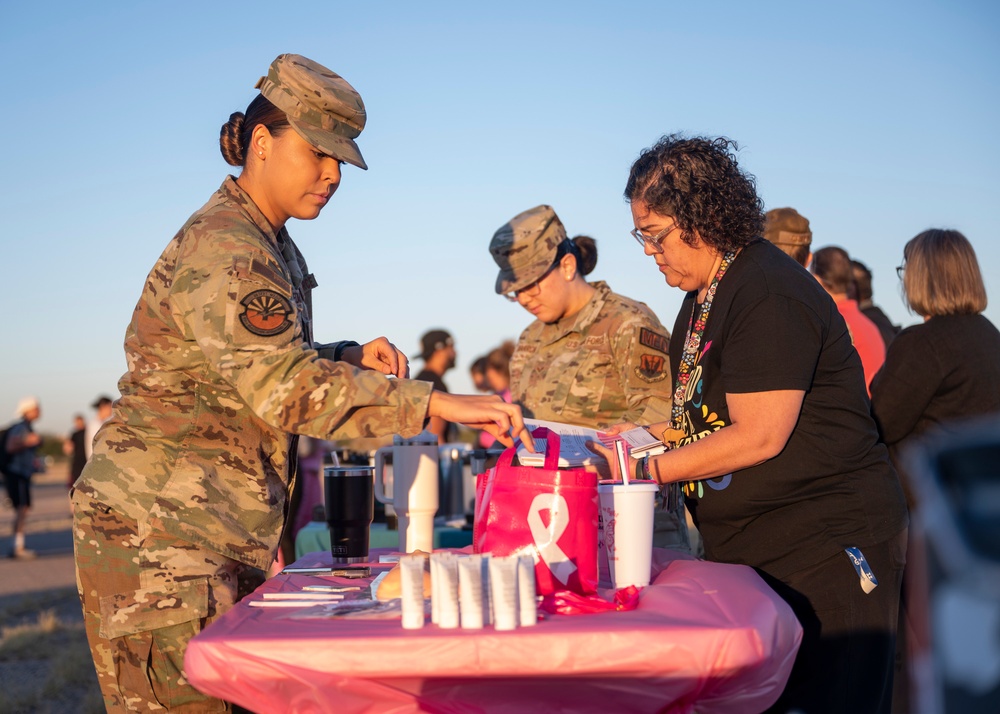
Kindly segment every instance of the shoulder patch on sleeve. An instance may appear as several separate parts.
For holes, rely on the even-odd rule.
[[[645,382],[656,382],[663,381],[668,375],[668,371],[665,358],[661,355],[644,353],[640,355],[640,363],[635,369],[635,375]]]
[[[641,327],[639,334],[639,341],[642,345],[665,354],[669,354],[669,338],[645,327]]]
[[[272,336],[282,333],[292,326],[291,316],[293,311],[289,299],[277,291],[265,289],[260,289],[249,293],[239,302],[243,309],[239,316],[241,324],[252,334],[260,336]]]

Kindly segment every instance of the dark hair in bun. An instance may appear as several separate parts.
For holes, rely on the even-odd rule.
[[[571,240],[573,247],[572,251],[577,259],[577,269],[580,274],[585,276],[591,273],[595,268],[597,263],[598,255],[596,244],[596,240],[589,236],[583,235],[576,235]]]
[[[273,136],[278,136],[290,127],[286,114],[262,95],[258,95],[250,104],[245,112],[235,112],[231,114],[228,122],[220,128],[220,150],[227,163],[233,166],[245,166],[253,131],[257,125],[263,124]]]

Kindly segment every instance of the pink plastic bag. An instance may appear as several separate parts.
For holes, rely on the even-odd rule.
[[[553,614],[570,615],[593,614],[612,611],[623,611],[634,610],[638,605],[641,588],[631,585],[615,592],[613,600],[608,601],[596,595],[584,596],[567,591],[556,592],[545,596],[538,609]]]
[[[512,466],[517,444],[501,455],[495,467],[477,477],[477,483],[473,545],[475,552],[497,555],[530,554],[535,558],[536,592],[542,596],[563,590],[589,595],[596,592],[598,580],[597,546],[598,499],[596,474],[580,468],[558,469],[559,435],[544,429],[536,429],[533,435],[547,439],[546,457],[543,467]]]

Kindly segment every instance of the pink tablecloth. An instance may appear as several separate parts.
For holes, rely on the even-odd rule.
[[[332,712],[358,714],[419,712],[524,714],[528,712],[682,712],[747,714],[761,711],[775,701],[787,680],[802,634],[792,610],[748,567],[707,563],[657,549],[654,584],[644,589],[637,610],[580,616],[549,616],[536,626],[511,632],[443,630],[429,624],[422,630],[403,631],[398,620],[328,619],[290,619],[293,610],[252,608],[245,603],[267,591],[300,590],[304,584],[320,582],[316,577],[283,574],[272,579],[191,641],[184,660],[187,677],[199,690],[259,712]],[[298,560],[298,567],[330,563],[329,553],[313,553]],[[359,583],[326,577],[321,582]]]

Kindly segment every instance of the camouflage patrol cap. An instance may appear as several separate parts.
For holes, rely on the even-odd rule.
[[[766,216],[764,234],[765,239],[776,245],[810,245],[812,237],[809,221],[792,208],[777,208],[767,212]]]
[[[367,166],[354,139],[360,134],[366,124],[366,112],[362,99],[356,90],[340,76],[319,64],[299,55],[282,53],[273,61],[266,77],[262,77],[255,86],[266,99],[285,112],[292,127],[308,142],[325,153],[363,169]]]
[[[490,252],[500,270],[494,287],[498,295],[517,291],[536,281],[553,265],[560,244],[567,240],[566,230],[552,207],[547,205],[540,205],[517,215],[495,232],[490,244]]]

